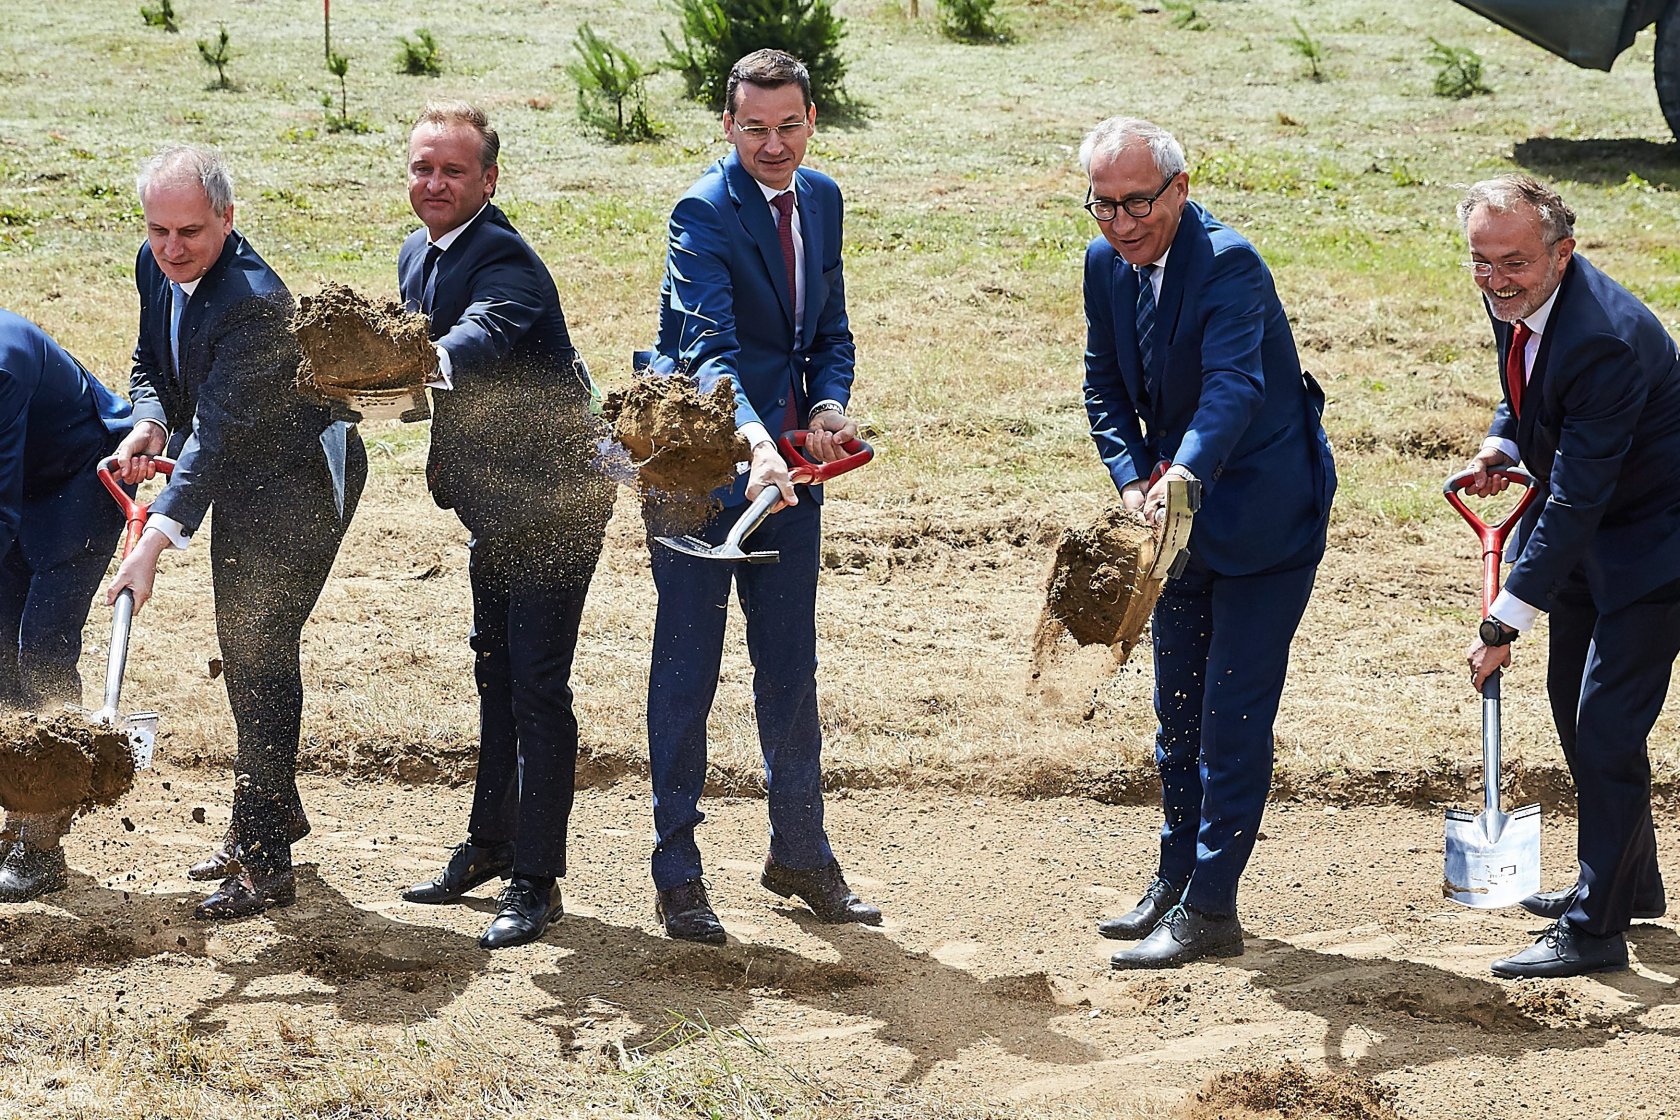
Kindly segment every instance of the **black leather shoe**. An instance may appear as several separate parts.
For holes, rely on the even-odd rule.
[[[1519,905],[1532,914],[1551,920],[1561,919],[1573,905],[1576,891],[1573,887],[1565,890],[1537,893],[1520,900]],[[1666,912],[1666,899],[1660,899],[1655,902],[1636,901],[1631,912],[1633,920],[1653,920],[1662,918]]]
[[[191,866],[187,873],[189,879],[200,881],[211,881],[237,875],[241,872],[241,845],[231,822],[219,846],[204,860]],[[311,831],[310,823],[300,803],[295,809],[288,823],[288,840],[294,844],[308,836]]]
[[[406,901],[424,904],[442,904],[456,901],[468,892],[492,879],[509,877],[512,871],[514,845],[510,842],[492,846],[478,846],[469,841],[455,846],[442,872],[433,880],[411,886],[402,892],[401,897]]]
[[[1510,957],[1495,961],[1490,968],[1495,976],[1510,979],[1575,976],[1598,972],[1624,970],[1628,968],[1626,939],[1621,933],[1605,937],[1594,937],[1574,928],[1566,918],[1560,918],[1544,932],[1534,945]]]
[[[19,903],[62,890],[67,886],[67,863],[61,846],[42,851],[29,848],[20,841],[14,841],[0,863],[0,903]]]
[[[727,935],[709,901],[702,881],[696,878],[671,889],[656,891],[656,915],[663,924],[668,936],[673,939],[709,944],[725,944]]]
[[[1116,970],[1169,968],[1206,957],[1234,958],[1243,952],[1243,931],[1237,916],[1215,917],[1206,915],[1185,903],[1180,903],[1168,910],[1152,932],[1135,946],[1115,954],[1111,959],[1111,967]]]
[[[563,914],[561,892],[557,882],[545,889],[523,876],[514,876],[498,898],[501,908],[479,941],[480,947],[491,950],[522,945],[540,938],[552,922]]]
[[[805,902],[820,920],[831,923],[882,924],[882,914],[878,908],[863,901],[847,885],[837,860],[821,868],[806,870],[792,869],[778,864],[767,857],[761,877],[761,886],[785,898],[797,896]]]
[[[1135,907],[1122,916],[1101,921],[1098,926],[1098,933],[1105,938],[1123,940],[1138,940],[1147,936],[1156,926],[1167,911],[1178,904],[1182,897],[1183,889],[1173,886],[1162,879],[1156,878]]]
[[[248,917],[272,908],[288,906],[295,901],[295,876],[290,870],[267,876],[248,869],[223,881],[217,890],[198,904],[194,912],[195,917],[204,920],[224,920]]]

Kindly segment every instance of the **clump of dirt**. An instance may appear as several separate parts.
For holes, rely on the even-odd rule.
[[[627,389],[610,392],[603,403],[603,414],[611,427],[611,439],[621,445],[630,457],[644,505],[657,509],[662,529],[681,533],[702,525],[717,507],[711,491],[734,480],[738,463],[749,458],[751,451],[736,429],[733,382],[722,378],[705,397],[690,376],[638,374]]]
[[[1094,686],[1125,662],[1145,631],[1162,583],[1145,577],[1156,557],[1158,541],[1154,532],[1142,515],[1117,505],[1105,509],[1091,525],[1063,530],[1046,583],[1046,600],[1034,635],[1031,682],[1045,700],[1055,703]],[[1111,657],[1103,666],[1080,665],[1079,651],[1096,646],[1106,647]]]
[[[79,813],[114,804],[133,786],[135,758],[128,733],[111,727],[91,724],[79,713],[68,711],[49,716],[17,711],[4,711],[0,713],[0,807],[19,814],[51,815],[73,809]]]
[[[1212,1079],[1183,1102],[1176,1113],[1183,1120],[1399,1120],[1394,1107],[1397,1091],[1344,1071],[1315,1074],[1287,1060],[1279,1069],[1266,1071],[1246,1070],[1223,1073]]]
[[[1509,1003],[1516,1013],[1531,1021],[1556,1029],[1602,1027],[1614,1017],[1601,1005],[1584,999],[1581,995],[1555,982],[1542,982],[1534,985],[1525,984],[1506,994]]]
[[[316,396],[340,396],[346,391],[379,391],[411,389],[430,381],[437,363],[425,315],[410,312],[393,300],[376,301],[345,285],[329,281],[316,297],[302,297],[291,326],[304,355],[297,374],[299,388]]]

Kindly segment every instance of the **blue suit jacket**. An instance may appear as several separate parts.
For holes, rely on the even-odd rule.
[[[99,458],[108,452],[132,426],[130,405],[101,384],[37,325],[9,311],[0,310],[0,556],[10,550],[20,531],[25,500],[57,491],[65,482],[95,469]]]
[[[554,280],[540,258],[497,207],[488,204],[439,258],[430,306],[423,306],[427,230],[419,228],[404,241],[398,256],[399,291],[410,310],[428,313],[432,339],[450,354],[453,389],[433,392],[434,411],[427,475],[434,499],[442,508],[453,508],[469,530],[487,532],[568,517],[582,501],[591,512],[600,504],[606,483],[590,465],[598,446],[589,411],[591,385],[579,370]]]
[[[855,348],[847,317],[842,267],[843,205],[839,187],[823,173],[801,167],[794,181],[804,252],[805,309],[797,336],[774,214],[758,185],[732,152],[706,171],[676,204],[669,223],[669,255],[662,287],[655,371],[684,371],[697,378],[701,393],[709,393],[721,377],[734,380],[737,426],[758,420],[775,436],[788,427],[803,426],[810,402],[828,399],[847,405],[853,380]],[[717,492],[727,505],[744,501],[745,479]]]
[[[1521,600],[1546,610],[1572,570],[1582,565],[1598,611],[1611,612],[1680,577],[1680,355],[1660,321],[1639,300],[1577,253],[1566,269],[1528,381],[1520,422],[1511,417],[1508,394],[1498,409],[1489,434],[1516,442],[1522,461],[1538,480],[1544,500],[1530,508],[1520,553],[1508,575],[1505,586]],[[1494,320],[1502,382],[1512,334],[1512,325]]]
[[[178,460],[174,474],[151,508],[180,522],[189,533],[197,529],[214,500],[253,497],[294,469],[312,467],[327,460],[321,436],[331,422],[327,408],[305,400],[295,389],[300,351],[290,329],[292,295],[277,275],[235,229],[191,298],[182,322],[179,372],[172,362],[170,337],[171,289],[147,245],[142,244],[135,264],[140,304],[140,323],[130,382],[135,421],[154,418],[170,430],[167,452]],[[346,469],[340,444],[334,474],[342,479]]]
[[[1135,338],[1138,273],[1100,237],[1090,242],[1085,260],[1084,293],[1088,332],[1085,397],[1093,438],[1117,489],[1150,475],[1161,460],[1182,464],[1203,483],[1205,503],[1195,519],[1189,549],[1213,571],[1228,576],[1260,572],[1322,544],[1336,478],[1330,449],[1320,422],[1323,393],[1301,369],[1288,322],[1265,264],[1251,244],[1194,203],[1187,203],[1166,264],[1156,313],[1154,370],[1140,369]]]

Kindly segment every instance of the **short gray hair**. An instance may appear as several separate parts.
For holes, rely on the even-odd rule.
[[[233,205],[233,185],[231,173],[224,159],[212,149],[193,145],[171,144],[161,149],[142,164],[136,178],[137,193],[143,206],[148,189],[156,182],[196,181],[201,187],[213,211],[224,216]]]
[[[1574,236],[1575,213],[1555,190],[1526,175],[1509,174],[1477,182],[1471,186],[1456,208],[1461,225],[1467,227],[1468,221],[1476,210],[1483,208],[1499,213],[1511,213],[1526,206],[1534,211],[1540,220],[1543,236],[1549,245]]]
[[[1171,133],[1147,120],[1123,116],[1113,116],[1099,123],[1085,138],[1080,148],[1079,159],[1082,168],[1088,177],[1092,162],[1096,156],[1115,156],[1134,143],[1142,143],[1148,146],[1158,171],[1163,177],[1176,175],[1188,169],[1184,149]]]

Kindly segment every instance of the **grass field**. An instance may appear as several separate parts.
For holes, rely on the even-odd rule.
[[[1091,234],[1075,152],[1087,128],[1114,112],[1148,116],[1175,130],[1189,151],[1193,195],[1256,242],[1272,268],[1307,365],[1325,385],[1341,480],[1327,559],[1279,726],[1280,764],[1296,790],[1379,800],[1442,762],[1472,763],[1476,711],[1458,665],[1476,610],[1473,542],[1437,494],[1441,479],[1475,447],[1497,397],[1491,339],[1451,211],[1470,180],[1515,168],[1555,181],[1578,212],[1581,249],[1680,330],[1680,158],[1655,103],[1649,33],[1607,74],[1578,70],[1444,0],[1200,0],[1206,31],[1117,0],[1004,3],[1020,37],[1012,46],[963,47],[939,37],[933,6],[841,0],[858,118],[831,126],[821,113],[808,160],[836,177],[847,195],[847,282],[860,362],[853,411],[868,420],[882,456],[831,504],[822,624],[824,717],[831,770],[839,785],[936,785],[1147,799],[1149,670],[1145,658],[1043,707],[1018,699],[1049,540],[1111,498],[1080,405],[1080,252]],[[651,343],[669,204],[725,148],[712,115],[682,99],[676,74],[653,78],[649,106],[664,138],[615,148],[580,128],[565,68],[579,21],[650,60],[676,19],[664,1],[493,0],[450,8],[399,0],[334,5],[333,46],[350,56],[349,111],[373,126],[364,135],[326,131],[319,6],[299,0],[180,0],[181,34],[144,29],[134,2],[8,6],[0,34],[0,304],[41,323],[112,386],[124,387],[135,328],[136,164],[167,140],[214,143],[236,170],[237,224],[300,294],[333,280],[394,293],[396,246],[415,224],[403,188],[405,126],[428,97],[464,96],[488,108],[504,142],[499,200],[554,271],[575,340],[609,388],[629,378],[629,354]],[[473,736],[462,531],[423,495],[424,428],[370,428],[375,478],[306,646],[308,755],[319,771],[458,779]],[[123,1099],[127,1110],[191,1116],[506,1115],[536,1089],[464,1035],[428,1050],[400,1037],[251,1035],[220,1038],[67,1012],[61,1022],[0,1020],[0,1115],[11,1092],[28,1114],[106,1116],[101,1098],[138,1069],[156,1092]],[[637,769],[651,599],[637,519],[622,500],[587,618],[578,684],[587,746],[607,775]],[[174,760],[226,760],[233,739],[220,685],[203,672],[214,651],[203,548],[166,562],[155,604],[142,615],[125,699],[164,710]],[[827,1098],[751,1047],[700,1033],[700,1044],[733,1047],[701,1069],[759,1069],[771,1088],[718,1104],[716,1115],[942,1115],[932,1100]],[[564,1067],[577,1114],[687,1114],[700,1108],[654,1075],[625,1079],[616,1063]],[[728,662],[716,719],[718,783],[750,789],[756,766],[744,657]],[[1506,695],[1512,753],[1536,769],[1559,763],[1544,719],[1542,653],[1526,647]],[[1455,102],[1432,95],[1429,36],[1481,52],[1494,94]],[[396,74],[396,38],[424,25],[438,36],[446,69],[436,80]],[[193,44],[227,24],[235,90],[213,91]],[[1288,44],[1298,22],[1324,47],[1324,81],[1312,81]],[[1663,782],[1680,775],[1675,722],[1666,715],[1652,754]],[[95,610],[85,672],[102,662],[104,612]],[[291,1095],[269,1094],[276,1069]]]

